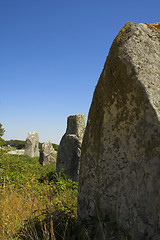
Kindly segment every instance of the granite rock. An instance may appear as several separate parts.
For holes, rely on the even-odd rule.
[[[28,136],[25,143],[25,151],[24,156],[27,157],[39,157],[39,136],[37,132],[30,132],[29,131]]]
[[[57,172],[63,172],[70,178],[75,181],[79,180],[78,179],[79,169],[79,162],[81,154],[81,146],[84,133],[85,129],[85,115],[83,114],[78,114],[76,115],[72,115],[68,117],[67,122],[67,128],[66,132],[62,138],[60,144],[58,148],[57,158],[56,169]]]
[[[107,236],[107,227],[106,219],[115,222],[130,235],[132,240],[151,239],[160,229],[160,34],[159,30],[143,24],[139,24],[128,22],[120,31],[114,40],[99,80],[95,90],[90,109],[86,128],[82,145],[79,179],[78,210],[78,219],[88,221],[93,218],[99,220],[94,222],[95,233],[100,240]],[[103,227],[103,237],[100,231]]]
[[[46,142],[42,144],[42,148],[40,152],[40,158],[39,160],[42,166],[43,165],[52,164],[56,162],[56,152],[53,147],[51,142],[49,141],[47,142]]]

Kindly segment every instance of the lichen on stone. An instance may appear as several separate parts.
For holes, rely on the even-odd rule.
[[[145,23],[146,25],[150,27],[160,31],[160,23],[155,23],[151,24]]]
[[[88,219],[92,217],[98,218],[96,211],[105,227],[105,219],[106,215],[124,229],[131,235],[133,240],[142,239],[146,236],[150,239],[157,229],[160,229],[160,222],[158,221],[160,214],[160,207],[159,203],[160,195],[160,183],[159,179],[160,165],[160,86],[159,53],[160,47],[159,43],[160,37],[159,30],[156,31],[142,23],[138,24],[128,22],[120,31],[114,40],[94,93],[88,117],[87,125],[82,146],[82,153],[80,167],[78,206],[78,213],[79,219]],[[98,233],[98,222],[94,226]],[[149,173],[151,177],[147,179]],[[103,239],[98,235],[99,239]]]

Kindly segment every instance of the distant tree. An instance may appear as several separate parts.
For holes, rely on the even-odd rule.
[[[25,141],[21,140],[10,140],[6,141],[6,145],[5,143],[6,146],[9,145],[12,147],[13,147],[17,149],[24,149],[25,147]]]
[[[3,136],[5,131],[3,127],[2,129],[2,124],[0,122],[0,146],[3,146],[5,143],[4,138],[3,140],[1,136]]]
[[[11,139],[13,140],[6,140],[4,144],[3,145],[5,146],[10,145],[10,146],[15,148],[18,149],[24,149],[25,147],[25,141],[21,140],[15,140]],[[58,148],[59,145],[52,143],[53,147],[57,152]],[[43,143],[39,142],[39,149],[42,149],[42,144]]]
[[[42,149],[42,143],[39,142],[39,149]]]
[[[0,136],[4,136],[3,135],[5,131],[3,127],[2,129],[2,124],[0,122]]]
[[[53,147],[56,151],[58,151],[58,147],[59,145],[52,143]]]
[[[58,146],[60,146],[54,143],[52,143],[53,148],[57,151],[58,150]],[[42,144],[44,143],[39,142],[39,149],[42,149]]]

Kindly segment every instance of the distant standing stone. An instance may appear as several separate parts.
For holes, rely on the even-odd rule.
[[[40,152],[40,158],[39,160],[42,166],[43,165],[52,164],[56,162],[56,152],[53,147],[51,142],[49,141],[47,142],[46,142],[42,144],[42,148]]]
[[[62,138],[58,149],[57,158],[56,171],[58,172],[62,172],[62,171],[70,178],[75,181],[77,181],[78,177],[79,169],[79,162],[81,154],[81,146],[84,133],[85,129],[85,115],[83,114],[78,114],[76,115],[72,115],[68,117],[67,122],[67,128],[66,132]]]
[[[28,136],[25,143],[25,152],[24,156],[27,157],[39,157],[39,136],[37,132],[30,132],[29,131]]]

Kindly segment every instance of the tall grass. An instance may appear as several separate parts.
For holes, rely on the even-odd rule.
[[[114,223],[112,223],[108,218],[106,226],[100,218],[97,209],[97,218],[91,220],[83,229],[82,234],[81,233],[82,228],[77,221],[77,203],[78,183],[73,182],[64,175],[57,174],[55,170],[56,168],[55,164],[45,166],[41,166],[39,163],[38,158],[25,158],[22,156],[17,156],[8,155],[3,151],[0,152],[0,239],[5,240],[73,240],[99,240],[95,236],[97,235],[95,226],[99,226],[103,240],[131,239],[128,237],[121,237],[127,235]],[[92,229],[90,234],[88,233],[88,229]],[[108,232],[108,237],[106,236],[106,232]]]
[[[39,163],[38,158],[25,158],[22,156],[16,156],[6,155],[3,151],[0,154],[0,226],[0,239],[6,240],[9,239],[49,239],[53,240],[70,239],[77,239],[77,224],[76,220],[77,198],[77,183],[73,182],[64,175],[57,175],[55,171],[55,165],[41,166]]]
[[[27,196],[26,195],[24,190],[24,194],[19,194],[16,190],[10,189],[3,189],[2,193],[1,194],[1,221],[2,231],[1,235],[3,238],[1,239],[4,239],[9,236],[11,236],[18,231],[19,228],[23,226],[23,224],[26,219],[30,219],[33,215],[34,214],[35,216],[40,214],[44,207],[43,203],[36,198],[37,197],[29,196],[31,197]]]

